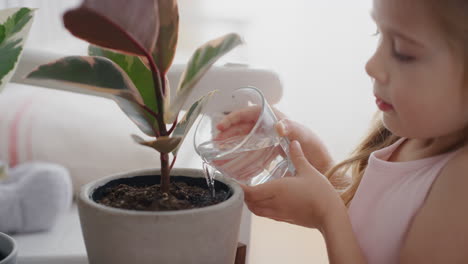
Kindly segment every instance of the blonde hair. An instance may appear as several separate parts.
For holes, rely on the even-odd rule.
[[[369,156],[375,151],[386,147],[397,141],[400,137],[393,135],[389,130],[384,127],[381,117],[380,110],[374,117],[369,133],[351,154],[350,158],[347,159],[334,166],[325,173],[332,184],[340,193],[345,204],[348,205],[353,198],[358,188],[368,163]],[[445,34],[449,43],[455,50],[461,48],[464,56],[465,78],[465,83],[468,85],[468,0],[422,0],[436,20],[435,20],[440,26],[441,31]],[[350,173],[349,177],[346,173]]]
[[[465,79],[465,85],[468,85],[468,0],[446,0],[442,1],[438,0],[423,0],[424,4],[427,4],[428,10],[433,16],[440,29],[445,36],[449,44],[456,51],[461,51],[464,59]]]

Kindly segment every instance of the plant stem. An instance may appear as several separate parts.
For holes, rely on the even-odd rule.
[[[160,153],[161,167],[161,191],[164,193],[169,193],[170,174],[169,161],[169,154],[165,153]]]
[[[154,60],[151,54],[147,53],[146,56],[149,62],[152,74],[155,93],[158,111],[158,115],[156,119],[157,120],[160,131],[160,135],[162,136],[166,136],[167,134],[165,123],[163,119],[164,114],[163,103],[164,99],[163,82],[160,77],[159,71],[155,64]]]
[[[158,111],[158,115],[156,119],[158,123],[160,135],[162,136],[166,136],[168,135],[166,127],[164,120],[164,114],[163,103],[164,99],[165,79],[163,75],[162,78],[158,69],[155,64],[154,60],[151,54],[147,53],[146,56],[149,62],[152,74],[154,87],[156,98]],[[162,193],[169,193],[170,178],[169,155],[168,153],[160,153],[161,169],[161,181],[160,183]]]
[[[171,171],[173,167],[177,158],[177,156],[174,156],[170,166],[170,169]]]
[[[178,121],[178,117],[177,116],[174,122],[173,122],[172,126],[167,133],[168,133],[169,136],[172,132],[173,132],[176,127]]]
[[[141,107],[145,110],[152,116],[156,119],[157,117],[158,119],[158,114],[156,113],[148,107],[145,105],[141,105]]]

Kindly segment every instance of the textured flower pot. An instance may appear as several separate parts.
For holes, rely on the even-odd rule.
[[[17,252],[17,246],[13,238],[3,233],[0,233],[0,264],[16,264]]]
[[[230,179],[220,178],[217,184],[225,185],[231,192],[231,196],[226,200],[218,204],[197,209],[157,212],[148,212],[118,209],[109,207],[96,203],[93,199],[100,191],[99,187],[103,186],[117,180],[143,178],[138,176],[154,177],[161,174],[159,170],[142,170],[108,177],[88,184],[82,187],[78,202],[78,206],[82,230],[90,264],[102,264],[106,263],[121,264],[135,263],[144,264],[164,263],[177,264],[201,263],[206,264],[230,264],[234,262],[238,239],[243,201],[243,192],[239,185]],[[202,170],[186,169],[173,169],[170,174],[178,176],[185,176],[204,181]]]

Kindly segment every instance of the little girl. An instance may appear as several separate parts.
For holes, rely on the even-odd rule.
[[[244,186],[246,205],[257,215],[320,230],[326,241],[330,263],[468,263],[468,191],[468,149],[467,145],[468,125],[468,0],[374,0],[372,16],[377,25],[380,41],[377,50],[366,66],[367,71],[374,81],[374,93],[379,111],[372,129],[350,158],[335,165],[324,146],[313,133],[295,122],[284,119],[277,124],[277,132],[291,140],[290,154],[297,171],[296,176],[284,178],[253,187]],[[217,126],[222,133],[250,124],[253,115],[240,111],[229,115]]]

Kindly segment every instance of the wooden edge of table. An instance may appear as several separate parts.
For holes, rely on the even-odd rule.
[[[246,259],[247,249],[245,244],[239,242],[237,248],[235,260],[234,264],[244,264],[246,263]]]

